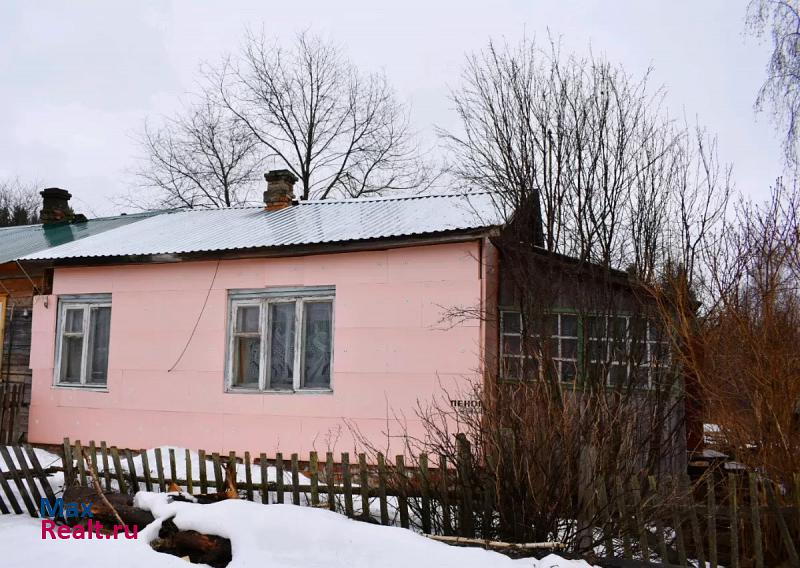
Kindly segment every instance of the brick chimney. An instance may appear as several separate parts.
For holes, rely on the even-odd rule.
[[[267,185],[267,189],[264,194],[265,211],[275,211],[290,206],[295,199],[293,191],[293,187],[298,178],[288,170],[271,170],[264,175]]]
[[[40,213],[40,219],[43,224],[55,223],[61,221],[68,220],[72,213],[71,209],[68,202],[72,196],[68,191],[60,188],[53,187],[44,189],[40,193],[43,199],[42,209]]]

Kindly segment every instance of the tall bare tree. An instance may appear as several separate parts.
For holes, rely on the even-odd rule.
[[[421,159],[410,129],[407,109],[399,102],[383,74],[361,74],[336,45],[308,32],[299,33],[294,44],[286,48],[261,36],[249,34],[241,55],[227,59],[221,67],[208,73],[223,104],[248,130],[258,143],[260,154],[272,157],[299,178],[301,198],[358,197],[392,191],[419,190],[426,188],[432,178],[431,171]]]
[[[783,143],[785,158],[789,166],[797,166],[800,147],[800,67],[800,12],[797,3],[789,0],[752,0],[748,6],[747,23],[750,31],[757,37],[770,36],[772,43],[772,52],[767,67],[767,77],[756,99],[756,109],[760,111],[766,110],[771,113],[776,126],[783,130]]]
[[[662,90],[649,88],[648,75],[636,80],[619,67],[595,56],[584,58],[561,55],[558,45],[551,41],[545,50],[526,40],[515,46],[491,44],[483,51],[468,58],[463,74],[463,84],[451,94],[461,124],[458,130],[441,132],[453,153],[454,172],[467,186],[494,190],[498,206],[509,219],[529,215],[528,234],[519,238],[549,251],[616,268],[632,268],[639,277],[650,279],[667,263],[692,263],[701,244],[699,236],[708,234],[713,225],[722,218],[731,188],[729,169],[718,162],[714,140],[701,130],[693,131],[670,120],[662,107]]]
[[[0,227],[34,224],[39,222],[39,210],[41,206],[41,200],[38,194],[37,185],[22,181],[18,178],[0,180]]]
[[[230,112],[207,92],[185,106],[176,116],[164,118],[162,123],[156,127],[146,122],[139,140],[144,154],[135,172],[146,192],[135,191],[121,200],[127,204],[143,208],[162,207],[216,208],[248,203],[254,191],[265,158],[249,129],[240,119]]]

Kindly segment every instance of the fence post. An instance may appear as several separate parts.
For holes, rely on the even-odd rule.
[[[758,480],[754,472],[749,472],[749,497],[751,512],[751,521],[753,533],[753,541],[755,556],[755,568],[764,568],[764,563],[761,526],[760,519],[760,498],[758,488]]]
[[[421,479],[421,491],[422,495],[421,504],[421,520],[423,533],[427,534],[431,534],[431,518],[430,495],[430,480],[428,464],[428,455],[424,453],[419,458],[419,468]]]
[[[775,513],[780,533],[785,547],[788,553],[790,560],[792,566],[800,566],[800,560],[785,519],[776,499],[775,494],[771,483],[768,479],[764,484],[770,506]]]
[[[312,507],[319,505],[318,482],[318,456],[316,451],[311,451],[309,457],[309,464],[311,500]]]
[[[346,516],[352,518],[354,514],[353,505],[352,485],[350,464],[349,457],[349,453],[345,452],[341,454],[341,461],[343,480],[345,511]]]
[[[730,525],[730,564],[731,568],[738,568],[739,564],[738,524],[738,516],[737,487],[735,475],[729,472],[728,477],[729,507]]]
[[[63,464],[65,480],[65,487],[70,487],[74,482],[74,475],[72,453],[70,442],[68,437],[63,438]]]
[[[366,455],[363,453],[359,453],[358,457],[359,461],[359,478],[361,501],[361,517],[366,520],[370,518],[369,499],[369,480],[366,459]]]
[[[715,493],[716,489],[712,475],[706,476],[707,496],[707,525],[709,549],[709,561],[712,568],[718,568],[718,554],[716,528],[716,498]]]
[[[388,507],[386,495],[386,470],[384,457],[382,453],[377,453],[378,473],[378,493],[380,509],[381,524],[388,525],[389,520],[388,513]]]
[[[474,507],[474,502],[472,490],[473,468],[470,444],[465,434],[460,433],[456,435],[457,452],[459,459],[458,467],[461,489],[461,502],[459,508],[459,529],[462,536],[470,538],[474,537],[474,519],[473,515]]]
[[[326,452],[326,464],[325,468],[326,472],[326,483],[327,491],[328,509],[332,511],[336,510],[335,486],[334,479],[334,460],[332,452]]]
[[[246,498],[249,502],[254,500],[253,493],[252,474],[251,469],[251,465],[250,452],[245,450],[244,459],[245,474],[246,490]]]
[[[395,477],[399,483],[397,494],[398,506],[399,509],[401,528],[409,528],[409,517],[407,495],[407,480],[404,460],[404,456],[398,454],[395,459],[396,469],[396,473]]]

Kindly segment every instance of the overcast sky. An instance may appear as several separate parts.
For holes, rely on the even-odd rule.
[[[669,113],[697,118],[719,137],[721,159],[733,163],[737,188],[744,193],[763,198],[771,181],[781,173],[779,140],[766,117],[754,115],[753,102],[764,75],[770,46],[743,35],[746,2],[720,0],[652,2],[570,1],[499,1],[303,2],[227,1],[125,2],[14,2],[4,1],[0,13],[0,177],[15,176],[72,191],[78,209],[93,214],[112,214],[121,211],[111,200],[134,185],[128,172],[138,152],[133,137],[146,118],[171,112],[196,83],[198,66],[237,49],[247,26],[289,40],[297,30],[309,28],[338,42],[363,71],[384,69],[400,96],[411,104],[415,128],[429,133],[434,126],[453,127],[454,117],[447,97],[449,88],[457,85],[464,54],[482,48],[489,38],[515,40],[523,36],[545,38],[548,28],[561,39],[566,50],[587,54],[590,47],[638,76],[652,64],[654,82],[667,87]]]

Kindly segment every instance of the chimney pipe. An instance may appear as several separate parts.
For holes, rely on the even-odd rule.
[[[295,198],[293,191],[293,187],[298,178],[288,170],[271,170],[263,176],[267,182],[267,189],[264,193],[265,211],[275,211],[292,205]]]
[[[66,220],[72,212],[68,202],[72,196],[68,191],[60,188],[52,187],[41,190],[40,194],[43,199],[42,209],[40,213],[40,219],[43,224],[48,224]]]

